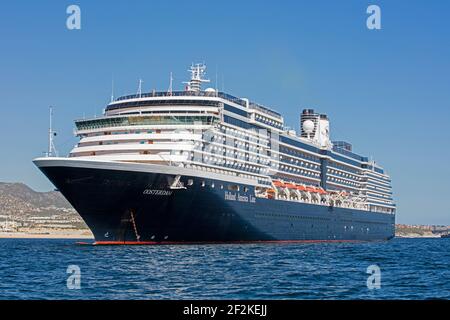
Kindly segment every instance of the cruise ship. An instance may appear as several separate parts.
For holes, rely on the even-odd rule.
[[[151,244],[196,243],[350,241],[388,240],[394,236],[396,206],[393,201],[390,176],[377,163],[353,152],[351,143],[330,140],[330,124],[328,116],[306,108],[299,116],[299,132],[285,128],[282,114],[245,98],[239,98],[212,88],[201,89],[206,82],[206,65],[196,64],[189,67],[190,77],[183,91],[162,91],[142,92],[140,85],[136,94],[112,98],[101,117],[75,120],[75,133],[79,141],[67,157],[50,156],[35,159],[34,163],[74,207],[94,234],[96,244]]]

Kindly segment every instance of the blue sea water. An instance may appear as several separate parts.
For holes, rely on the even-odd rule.
[[[77,245],[74,240],[13,239],[0,239],[0,299],[450,299],[450,239],[396,239],[385,242],[347,243],[276,244],[183,245],[145,246],[95,246]],[[380,269],[380,289],[367,288],[367,267],[377,265]],[[66,272],[69,265],[77,265],[80,269],[80,289],[68,289],[67,280],[70,275]]]

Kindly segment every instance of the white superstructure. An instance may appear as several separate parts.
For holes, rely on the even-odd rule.
[[[291,201],[302,201],[324,205],[346,206],[359,209],[390,213],[395,212],[389,176],[379,167],[360,156],[331,142],[329,121],[326,115],[319,115],[310,109],[303,111],[300,136],[284,128],[283,117],[275,111],[245,99],[237,98],[210,88],[202,92],[201,84],[209,82],[204,76],[206,68],[202,63],[190,67],[191,77],[184,91],[172,91],[172,82],[167,92],[142,93],[121,97],[109,103],[102,118],[77,120],[75,134],[81,139],[69,154],[71,158],[159,165],[191,169],[204,173],[213,173],[252,180],[258,188],[259,196]]]

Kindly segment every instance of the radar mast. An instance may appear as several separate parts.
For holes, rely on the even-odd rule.
[[[54,137],[58,134],[53,129],[52,123],[54,122],[52,121],[53,115],[53,106],[50,106],[49,109],[49,122],[48,141],[48,151],[45,153],[47,157],[58,156],[54,143]]]
[[[209,83],[210,81],[211,80],[207,79],[202,78],[205,76],[206,72],[206,66],[207,65],[198,63],[199,64],[192,64],[189,70],[188,70],[191,74],[191,78],[189,82],[185,82],[183,83],[187,84],[186,91],[192,91],[196,92],[201,91],[201,84],[204,83]]]

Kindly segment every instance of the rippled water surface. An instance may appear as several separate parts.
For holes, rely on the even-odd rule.
[[[272,244],[189,245],[145,246],[84,246],[75,244],[75,240],[0,239],[0,299],[409,299],[450,298],[450,239],[397,239],[387,242],[356,243]],[[381,271],[381,289],[369,290],[367,286],[367,268],[371,265],[378,265]],[[68,265],[77,265],[81,270],[80,289],[67,289]]]

